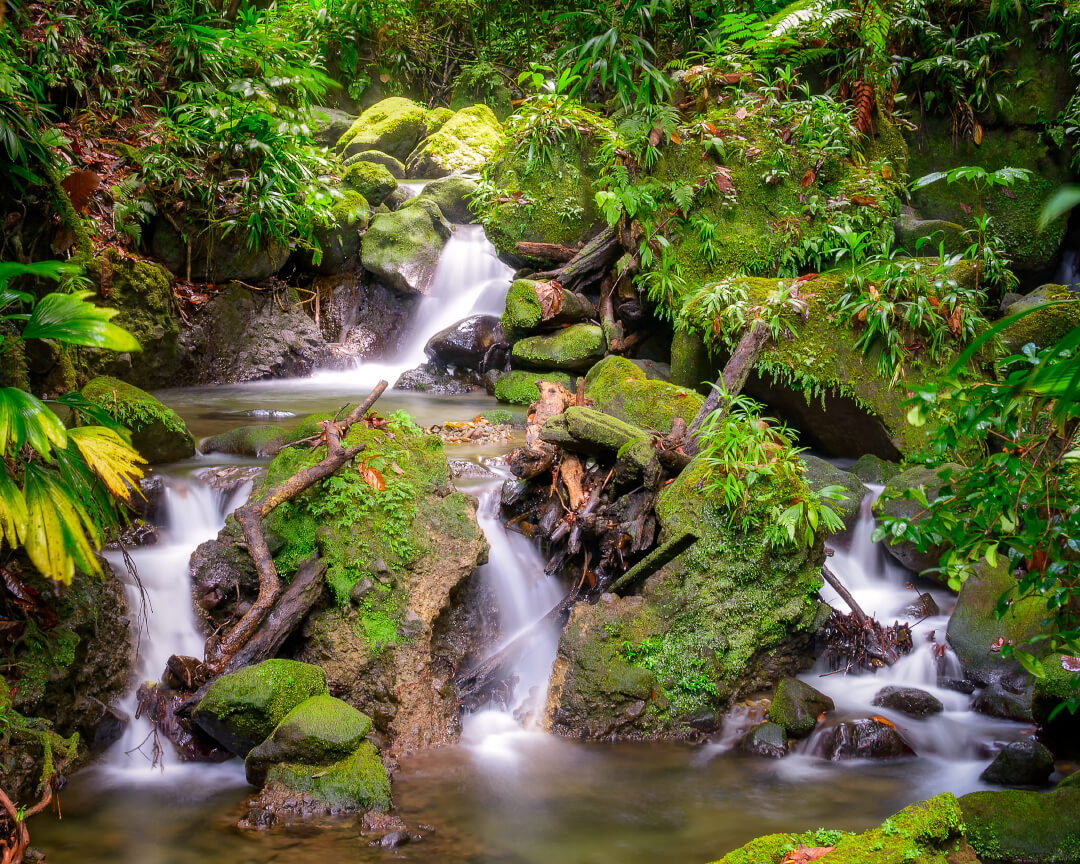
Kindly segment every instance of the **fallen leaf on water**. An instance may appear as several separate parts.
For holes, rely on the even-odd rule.
[[[873,721],[877,722],[890,728],[895,730],[895,725],[890,721],[886,718],[879,715],[872,715],[869,719]]]
[[[803,864],[819,860],[834,850],[835,846],[815,847],[808,847],[801,843],[796,850],[789,853],[782,859],[781,864]]]

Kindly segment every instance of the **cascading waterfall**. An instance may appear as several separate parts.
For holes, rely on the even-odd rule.
[[[134,611],[143,609],[146,616],[136,615],[137,637],[136,685],[120,707],[132,718],[122,739],[110,748],[101,768],[107,777],[125,782],[161,776],[162,772],[152,765],[152,723],[145,717],[136,719],[136,688],[142,682],[159,680],[171,654],[202,657],[205,638],[197,627],[192,600],[189,562],[193,551],[200,544],[215,537],[224,524],[226,515],[246,500],[251,485],[247,482],[231,493],[224,493],[193,476],[168,476],[163,494],[162,513],[156,543],[129,550],[138,572],[142,589],[129,577],[119,552],[109,552],[106,556],[116,572],[124,578],[129,608]],[[183,764],[171,746],[165,743],[158,767],[168,766],[168,774]]]

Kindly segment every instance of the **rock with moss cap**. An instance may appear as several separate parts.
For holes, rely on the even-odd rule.
[[[402,161],[406,160],[421,139],[427,134],[427,109],[414,101],[401,97],[390,97],[379,102],[364,111],[345,134],[337,141],[337,149],[347,156],[369,150],[378,150]]]
[[[753,755],[768,758],[783,758],[787,753],[787,735],[783,727],[773,722],[762,722],[745,733],[738,743],[738,750]]]
[[[363,195],[354,189],[346,187],[340,190],[340,197],[335,200],[328,219],[315,226],[314,234],[320,250],[319,262],[314,262],[314,255],[309,255],[311,269],[323,275],[332,275],[341,272],[349,260],[355,258],[360,251],[361,235],[367,227],[371,214],[371,207]]]
[[[312,765],[301,763],[284,763],[271,766],[266,775],[267,786],[281,784],[293,793],[305,796],[332,813],[355,812],[371,810],[388,811],[392,805],[389,777],[375,745],[368,741],[363,741],[352,754],[330,765]]]
[[[479,189],[476,181],[468,177],[459,175],[452,175],[434,180],[425,185],[417,199],[428,199],[436,203],[447,220],[456,224],[470,224],[476,222],[476,217],[469,208],[469,198]]]
[[[1080,788],[1059,788],[1050,792],[1040,792],[1015,790],[971,793],[960,798],[968,841],[984,864],[1072,864],[1080,859]]]
[[[966,811],[950,792],[928,800],[915,803],[885,820],[881,826],[859,834],[821,830],[799,834],[774,834],[758,838],[726,855],[714,864],[779,864],[786,854],[803,845],[813,848],[828,844],[836,847],[823,859],[833,864],[943,864],[978,864],[978,859],[964,838]]]
[[[305,700],[290,711],[267,738],[248,753],[245,760],[246,777],[251,785],[262,786],[268,770],[272,765],[288,762],[315,766],[332,764],[352,754],[372,728],[371,718],[339,699],[328,695],[318,695]]]
[[[933,469],[919,464],[906,469],[889,479],[884,492],[875,505],[875,514],[880,518],[902,518],[917,520],[925,516],[925,509],[916,499],[901,497],[907,490],[920,490],[931,502],[937,496],[944,482],[964,470],[959,464],[947,464]],[[916,573],[921,573],[938,567],[941,557],[945,550],[944,546],[934,545],[921,549],[913,542],[902,538],[890,537],[884,548],[901,564]],[[928,572],[927,576],[941,580],[940,576]]]
[[[398,185],[397,181],[388,169],[382,165],[367,161],[357,161],[347,167],[344,172],[342,180],[345,185],[362,195],[373,207],[382,203],[396,190]]]
[[[183,421],[174,411],[143,390],[114,378],[104,376],[93,379],[82,389],[82,395],[88,400],[104,408],[115,420],[131,430],[132,444],[150,464],[158,464],[186,459],[195,454],[195,442]]]
[[[440,255],[452,231],[436,204],[428,200],[422,200],[394,212],[377,214],[363,237],[361,255],[363,267],[387,286],[403,293],[416,294],[428,294]]]
[[[202,440],[199,448],[204,454],[219,453],[264,458],[276,455],[288,438],[288,432],[284,427],[266,424],[242,426]]]
[[[1033,309],[1021,319],[1007,326],[1000,336],[1008,353],[1018,353],[1027,343],[1033,343],[1040,348],[1050,348],[1069,332],[1080,325],[1080,295],[1061,285],[1046,284],[1040,287],[1003,309],[1003,315],[1010,316]]]
[[[409,176],[420,178],[435,178],[477,169],[495,155],[503,141],[503,129],[491,109],[484,105],[474,105],[458,111],[435,132],[424,139],[405,162]]]
[[[1032,716],[1043,728],[1043,733],[1052,736],[1054,740],[1075,741],[1080,730],[1080,712],[1074,713],[1067,710],[1060,710],[1054,715],[1055,709],[1070,698],[1074,698],[1080,690],[1080,673],[1077,659],[1073,656],[1056,653],[1044,658],[1043,662],[1046,674],[1035,680],[1032,701]],[[1080,775],[1075,780],[1080,781]]]
[[[825,712],[833,710],[835,706],[832,699],[809,685],[793,677],[785,677],[779,682],[773,695],[769,710],[769,720],[783,728],[788,735],[794,738],[804,738],[812,732],[817,723],[818,717]]]
[[[346,158],[343,163],[347,169],[358,162],[368,162],[385,167],[396,180],[401,180],[405,178],[405,166],[401,161],[387,154],[377,150],[367,150]]]
[[[805,466],[804,478],[813,492],[820,492],[827,487],[839,487],[839,494],[844,497],[840,500],[833,499],[829,505],[836,511],[849,529],[854,524],[860,511],[862,502],[870,492],[855,475],[839,468],[829,461],[808,453],[802,453],[799,458]]]
[[[522,370],[513,370],[499,376],[495,381],[494,396],[500,402],[524,406],[530,405],[538,399],[539,395],[537,384],[542,381],[548,381],[560,384],[571,390],[575,385],[575,378],[567,373],[551,370],[544,372],[534,372]]]
[[[488,106],[500,122],[504,122],[513,113],[512,94],[504,82],[493,78],[483,81],[465,81],[459,76],[451,91],[450,100],[450,108],[455,111],[477,104],[483,104]]]
[[[453,109],[446,107],[440,106],[428,111],[425,121],[425,136],[430,136],[441,130],[444,125],[452,118],[458,109]]]
[[[518,341],[512,347],[513,364],[536,369],[551,368],[566,371],[586,371],[605,355],[605,341],[602,329],[598,325],[576,324],[553,333],[529,337]]]
[[[268,737],[290,711],[311,697],[328,693],[323,669],[313,665],[284,659],[272,659],[219,677],[214,681],[192,713],[192,719],[204,731],[232,752],[242,756]]]
[[[703,403],[703,398],[692,390],[659,380],[651,380],[646,372],[631,360],[611,355],[595,365],[585,378],[585,392],[599,410],[647,429],[670,434],[673,420],[678,417],[690,424]]]

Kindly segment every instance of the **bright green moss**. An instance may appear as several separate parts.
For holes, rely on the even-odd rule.
[[[364,111],[349,130],[338,140],[337,148],[349,154],[366,150],[379,150],[404,162],[421,138],[427,134],[428,112],[422,105],[401,97],[392,97],[383,100]]]
[[[174,411],[143,390],[114,378],[103,376],[92,380],[82,389],[82,394],[87,400],[100,406],[119,423],[131,430],[133,446],[152,464],[175,461],[192,456],[195,451],[195,442],[183,421]]]
[[[253,425],[239,427],[201,441],[200,449],[204,453],[222,453],[263,458],[277,454],[289,434],[283,427],[271,425]]]
[[[512,348],[513,363],[541,369],[552,368],[567,371],[585,371],[604,356],[605,342],[603,331],[599,326],[587,324],[575,324],[552,333],[528,337],[517,341]]]
[[[532,372],[521,370],[514,370],[498,377],[495,386],[495,398],[500,402],[524,406],[528,406],[538,399],[539,393],[536,384],[541,381],[548,381],[561,384],[571,390],[575,385],[575,379],[564,372],[551,371],[543,372]]]
[[[286,763],[272,766],[267,773],[267,782],[278,781],[297,793],[305,794],[334,811],[364,811],[368,810],[387,811],[392,805],[389,778],[376,747],[366,740],[348,757],[327,767],[294,763]]]
[[[594,401],[597,409],[644,428],[666,434],[670,433],[675,418],[681,418],[689,425],[702,406],[703,400],[699,394],[683,387],[657,380],[649,380],[645,371],[626,358],[611,356],[594,365],[585,378],[585,395]]]
[[[1015,790],[971,793],[960,798],[968,840],[984,864],[1006,864],[1019,861],[1041,864],[1070,864],[1080,859],[1080,789],[1068,787],[1045,793]]]
[[[532,280],[526,279],[518,279],[513,282],[506,296],[504,312],[500,319],[502,327],[508,341],[513,342],[523,337],[540,326],[542,319],[542,308]]]
[[[383,202],[397,187],[397,181],[389,170],[385,166],[367,161],[357,161],[350,165],[344,172],[343,181],[350,189],[362,196],[364,200],[374,206]],[[354,207],[357,202],[353,199]],[[341,204],[347,203],[343,200]]]
[[[477,169],[496,154],[503,141],[503,129],[491,109],[484,105],[474,105],[457,112],[421,143],[405,163],[412,176],[427,177],[444,176],[451,173]]]
[[[1032,308],[1036,309],[1010,325],[1001,334],[1007,350],[1012,353],[1018,353],[1027,343],[1033,343],[1040,348],[1049,348],[1080,324],[1080,296],[1061,285],[1044,285],[1008,307],[1004,314],[1013,315]]]

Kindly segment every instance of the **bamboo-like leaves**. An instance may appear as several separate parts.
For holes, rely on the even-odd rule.
[[[72,428],[68,433],[69,439],[74,442],[85,461],[101,479],[114,497],[130,502],[131,490],[137,486],[145,460],[113,430],[98,426]]]
[[[0,539],[4,539],[13,548],[17,547],[22,541],[26,534],[28,516],[26,504],[22,491],[0,463]]]
[[[15,388],[0,388],[0,456],[16,453],[26,443],[44,458],[49,460],[53,447],[65,447],[67,434],[59,418],[39,400],[28,392]]]
[[[85,572],[100,576],[101,566],[95,555],[95,546],[100,547],[100,534],[96,531],[88,537],[87,526],[94,524],[62,481],[47,468],[30,463],[24,467],[24,491],[28,517],[24,547],[35,567],[46,576],[66,584],[70,583],[76,566]]]
[[[22,338],[53,339],[67,343],[121,351],[138,351],[141,347],[133,335],[109,321],[117,314],[117,310],[105,307],[99,307],[86,301],[92,292],[81,291],[68,294],[58,293],[48,294],[37,303],[22,333]]]

